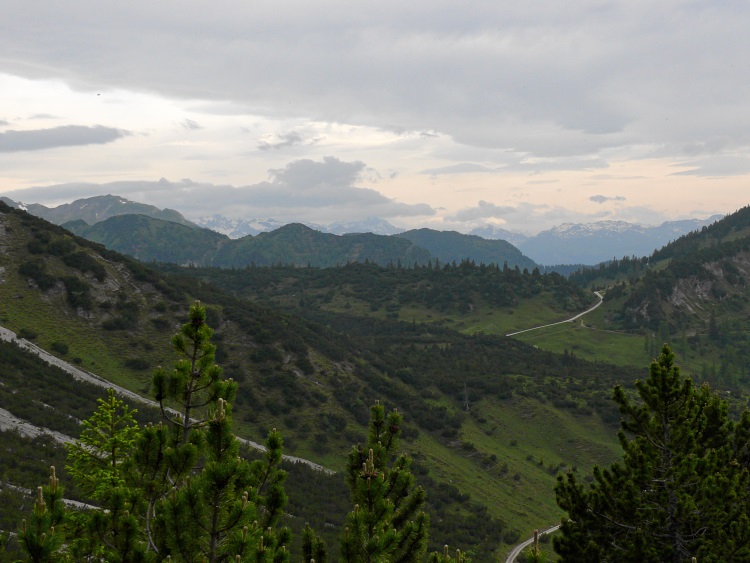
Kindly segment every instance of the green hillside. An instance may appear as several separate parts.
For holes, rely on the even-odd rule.
[[[119,215],[91,225],[77,221],[66,223],[65,227],[80,236],[145,262],[151,261],[232,268],[251,265],[266,266],[278,264],[327,267],[356,262],[370,261],[384,265],[391,263],[426,264],[430,258],[429,252],[404,239],[370,234],[335,235],[319,232],[299,224],[290,224],[271,232],[234,240],[208,229],[195,228],[142,215]]]
[[[67,222],[64,226],[78,235],[146,262],[150,261],[234,268],[249,266],[291,265],[327,268],[357,262],[372,262],[384,266],[390,265],[401,266],[449,264],[467,259],[477,264],[506,265],[511,268],[533,269],[536,265],[506,241],[492,241],[457,233],[446,233],[424,229],[393,236],[376,235],[371,233],[339,235],[319,232],[300,224],[290,224],[270,232],[234,240],[213,231],[144,215],[118,215],[91,224],[80,219]]]
[[[281,312],[256,304],[192,276],[190,268],[174,275],[158,274],[140,264],[20,211],[0,206],[0,324],[72,363],[144,395],[148,395],[152,368],[172,363],[169,338],[184,320],[188,304],[197,298],[208,307],[208,323],[216,329],[217,361],[240,386],[234,409],[235,430],[242,436],[259,442],[272,427],[284,434],[286,452],[341,470],[349,446],[362,440],[370,406],[377,398],[405,413],[404,446],[414,457],[420,481],[426,486],[433,520],[433,547],[459,540],[485,561],[530,530],[558,519],[552,492],[556,472],[570,468],[588,472],[593,463],[604,463],[616,457],[618,448],[612,429],[618,418],[608,398],[615,381],[632,382],[636,373],[544,352],[500,336],[463,334],[445,326],[384,318],[358,317],[322,307],[307,309],[304,317],[288,308]],[[571,289],[556,278],[545,280],[514,271],[520,288],[537,283],[547,292]],[[23,419],[31,416],[1,393],[2,407]],[[456,284],[462,273],[459,266],[445,270],[445,284]],[[462,276],[480,283],[482,269],[476,266]],[[459,311],[462,300],[457,293],[447,310]],[[521,308],[525,297],[518,293],[514,307]],[[16,385],[3,375],[3,390]]]
[[[373,263],[353,263],[337,268],[256,267],[240,269],[190,268],[189,274],[212,283],[236,296],[305,316],[311,311],[319,310],[349,315],[442,325],[470,334],[479,332],[502,335],[529,327],[565,319],[591,306],[596,300],[592,293],[582,290],[556,274],[540,275],[538,270],[521,272],[518,268],[499,267],[495,265],[478,265],[465,261],[458,264],[411,267],[383,267]],[[182,269],[166,265],[158,265],[160,272],[183,273]]]
[[[362,234],[335,235],[327,233],[322,233],[300,224],[290,224],[268,233],[262,233],[254,237],[243,237],[222,248],[209,264],[221,267],[242,267],[253,264],[259,266],[279,264],[304,266],[329,267],[355,262],[371,261],[383,265],[401,262],[408,264],[426,263],[431,255],[424,249],[416,246],[408,241],[382,235]]]
[[[536,265],[533,260],[525,256],[515,247],[506,241],[502,240],[487,240],[475,235],[467,235],[452,231],[438,231],[424,228],[404,232],[393,236],[406,239],[421,247],[426,249],[443,264],[468,260],[476,262],[474,263],[495,264],[501,266],[506,263],[510,268],[517,266],[522,269],[533,269]]]
[[[210,230],[191,227],[174,222],[162,220],[142,215],[127,214],[115,216],[89,226],[79,221],[65,223],[63,227],[82,237],[145,262],[158,261],[181,264],[202,263],[209,261],[222,246],[230,242],[228,237]]]

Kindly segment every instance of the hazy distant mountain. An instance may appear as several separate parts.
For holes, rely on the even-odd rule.
[[[369,233],[381,235],[392,235],[397,234],[403,231],[384,220],[376,217],[369,217],[361,221],[335,222],[327,226],[326,231],[333,234],[364,233]]]
[[[485,239],[492,240],[504,240],[517,247],[524,243],[529,237],[520,233],[515,233],[494,225],[486,225],[484,226],[475,228],[468,234],[479,236]]]
[[[474,236],[486,242],[505,241],[520,251],[517,256],[510,254],[509,264],[535,263],[540,265],[581,264],[593,265],[624,256],[647,256],[679,237],[710,224],[722,217],[717,215],[704,220],[695,219],[666,222],[658,226],[647,226],[619,221],[602,221],[585,224],[565,223],[531,237],[492,225],[487,225],[473,229],[470,235],[459,235],[465,237]],[[92,225],[112,217],[129,214],[143,215],[192,227],[203,227],[234,239],[274,231],[286,224],[273,219],[231,219],[218,215],[200,217],[194,224],[176,211],[130,201],[115,194],[82,199],[52,208],[39,204],[25,204],[0,197],[5,203],[57,224],[80,220]],[[426,248],[442,261],[446,255],[458,260],[471,256],[476,261],[503,263],[505,254],[468,238],[456,238],[460,233],[451,232],[436,243],[434,234],[416,243]],[[310,223],[304,224],[318,232],[331,234],[370,233],[381,235],[395,235],[402,231],[381,218],[371,217],[360,221],[340,221],[327,226]],[[408,232],[438,233],[429,229],[420,229]],[[424,246],[435,243],[433,247]]]
[[[218,214],[210,216],[202,216],[195,220],[196,224],[201,227],[215,231],[224,234],[233,239],[237,239],[250,235],[254,236],[263,232],[269,232],[277,229],[285,225],[285,223],[272,219],[231,219]]]
[[[592,265],[624,256],[648,256],[670,242],[690,232],[711,224],[722,217],[717,215],[704,220],[696,219],[665,222],[658,226],[647,226],[618,221],[602,221],[585,224],[566,223],[540,233],[518,243],[518,248],[538,263],[547,265],[580,263]]]
[[[82,220],[90,226],[114,216],[127,215],[143,215],[192,227],[197,226],[188,220],[177,211],[170,209],[160,209],[154,206],[130,201],[119,196],[111,195],[106,195],[81,199],[65,204],[50,208],[40,204],[25,204],[13,201],[7,198],[0,198],[7,204],[12,207],[23,209],[34,215],[56,224],[61,225],[68,222]]]
[[[271,232],[287,224],[273,219],[233,219],[217,214],[210,216],[204,216],[197,219],[195,223],[204,228],[210,229],[235,239],[250,235],[254,236],[264,232]],[[299,222],[310,228],[320,232],[340,235],[352,233],[370,233],[382,235],[393,235],[403,231],[384,220],[376,217],[369,217],[359,221],[343,221],[335,222],[327,226],[308,222]]]

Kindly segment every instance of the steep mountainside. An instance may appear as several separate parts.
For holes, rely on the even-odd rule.
[[[746,207],[710,226],[682,238],[654,253],[649,260],[651,266],[645,273],[639,283],[633,286],[623,308],[624,322],[630,326],[645,325],[655,330],[663,322],[692,333],[708,327],[712,315],[722,318],[730,316],[735,320],[745,322],[750,320],[750,309],[747,305],[750,295],[750,207]]]
[[[226,236],[207,229],[193,228],[173,222],[157,219],[143,215],[118,215],[92,225],[77,221],[65,223],[63,227],[82,237],[145,262],[157,261],[181,264],[206,264],[211,262],[219,249],[231,240]]]
[[[586,327],[567,327],[546,333],[542,331],[522,337],[525,341],[547,349],[562,351],[562,349],[589,350],[587,357],[593,357],[604,341],[622,359],[629,358],[634,347],[639,347],[652,357],[664,342],[670,342],[677,353],[682,367],[698,379],[727,390],[746,392],[750,389],[750,260],[750,207],[746,207],[709,226],[684,236],[647,257],[636,259],[624,259],[574,274],[569,281],[588,287],[606,288],[604,305],[582,321]]]

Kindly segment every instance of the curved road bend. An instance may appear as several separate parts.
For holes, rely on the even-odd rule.
[[[506,560],[506,563],[515,563],[516,559],[521,553],[522,551],[533,543],[534,539],[533,537],[529,539],[513,548]],[[556,525],[551,527],[544,530],[539,531],[539,537],[546,534],[550,534],[556,531],[560,528],[560,525]]]
[[[596,291],[593,293],[600,299],[594,306],[571,318],[558,322],[522,330],[507,334],[506,336],[511,336],[539,329],[562,324],[569,322],[572,322],[593,311],[603,304],[603,296],[600,292]],[[506,563],[514,563],[516,559],[521,553],[522,551],[533,543],[533,536],[532,538],[516,546],[510,553],[506,560]],[[560,526],[560,524],[539,532],[539,536],[552,533],[558,530]]]
[[[600,292],[596,291],[593,293],[599,298],[599,302],[592,307],[585,311],[571,318],[561,321],[518,331],[511,333],[505,335],[508,337],[527,332],[552,326],[554,326],[574,321],[591,312],[598,308],[603,302],[603,296]]]
[[[92,373],[76,367],[50,354],[27,340],[20,338],[12,331],[0,326],[0,340],[12,342],[24,349],[37,355],[48,364],[58,367],[71,375],[77,380],[84,381],[103,388],[112,388],[120,395],[134,401],[158,407],[157,403],[153,401],[108,381]],[[335,472],[309,460],[293,456],[283,455],[283,459],[290,462],[304,464],[315,470],[328,474],[334,474]],[[264,445],[238,437],[240,442],[254,449],[265,451]]]

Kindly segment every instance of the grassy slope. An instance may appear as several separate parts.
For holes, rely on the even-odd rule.
[[[644,337],[619,330],[607,320],[624,299],[605,303],[595,310],[574,322],[562,324],[523,333],[513,337],[543,349],[559,353],[567,351],[587,360],[609,362],[618,365],[640,366],[648,364],[651,358],[644,348]]]
[[[525,299],[513,307],[495,307],[480,299],[476,300],[476,306],[473,311],[463,313],[455,311],[441,311],[408,305],[401,306],[393,317],[407,322],[432,323],[443,325],[467,334],[481,333],[502,335],[531,326],[553,323],[571,317],[572,313],[564,311],[548,293]],[[337,292],[330,302],[322,305],[321,309],[335,313],[342,313],[360,316],[369,316],[380,319],[389,318],[389,311],[384,308],[372,311],[367,303]]]
[[[451,482],[465,482],[464,489],[476,499],[481,498],[487,502],[491,513],[508,519],[526,534],[539,527],[557,522],[560,514],[551,492],[555,482],[555,467],[577,468],[579,472],[587,473],[595,463],[607,464],[619,455],[619,448],[612,431],[594,417],[588,419],[572,416],[533,399],[520,398],[501,403],[483,401],[471,407],[472,416],[467,419],[458,438],[448,447],[426,434],[422,434],[416,444],[416,451],[428,459],[436,474]],[[473,463],[469,460],[486,459],[493,454],[497,456],[497,463]],[[452,456],[447,453],[450,449],[467,451],[469,456]]]
[[[24,247],[29,238],[17,222],[16,217],[7,218],[14,236],[10,244],[5,246],[6,253],[0,256],[0,263],[5,269],[0,287],[0,323],[16,332],[25,329],[32,330],[39,335],[34,342],[45,350],[51,350],[53,341],[68,344],[69,350],[63,358],[140,393],[147,394],[151,373],[128,368],[124,365],[127,359],[138,357],[145,358],[153,366],[166,362],[169,357],[169,344],[159,335],[160,331],[146,319],[159,318],[176,328],[179,317],[187,310],[186,305],[165,313],[156,312],[152,307],[163,301],[161,295],[141,283],[137,292],[128,293],[137,300],[144,321],[136,333],[129,331],[103,331],[91,314],[84,312],[78,313],[65,303],[65,290],[60,284],[48,292],[42,293],[17,272],[18,264],[30,258]],[[101,284],[89,276],[87,280],[93,288],[92,292],[99,301],[116,302],[119,287],[131,287],[132,274],[121,264],[109,263],[100,258],[107,271],[107,277]],[[56,257],[45,258],[47,271],[53,275],[70,275],[70,270]],[[103,313],[110,316],[115,313]]]

